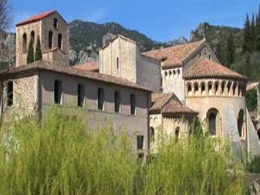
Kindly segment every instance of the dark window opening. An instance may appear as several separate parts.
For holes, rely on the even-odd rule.
[[[195,83],[194,90],[195,88],[195,92],[196,94],[199,90],[198,83]]]
[[[175,133],[175,138],[178,139],[179,137],[180,129],[179,125],[177,128],[176,126]]]
[[[121,96],[120,98],[120,92],[116,91],[114,95],[114,100],[115,108],[115,112],[120,112],[120,103],[121,99],[120,101]]]
[[[150,127],[150,138],[151,142],[154,142],[155,140],[155,131],[153,127]]]
[[[202,93],[205,92],[205,83],[202,83],[201,87]]]
[[[77,103],[78,107],[83,107],[84,101],[84,86],[80,84],[78,84],[78,96]]]
[[[260,129],[258,129],[257,134],[260,141]]]
[[[104,97],[104,90],[102,88],[98,88],[98,108],[99,110],[103,110],[104,108],[104,100],[105,102]]]
[[[58,27],[58,19],[56,18],[54,18],[54,23],[53,24],[55,29],[59,28]]]
[[[58,46],[61,50],[62,48],[62,34],[60,32],[58,35]]]
[[[138,135],[137,138],[137,149],[140,150],[144,148],[144,136],[140,135]]]
[[[212,84],[210,82],[208,85],[208,90],[211,91],[212,89]]]
[[[242,137],[243,124],[244,116],[244,112],[245,111],[241,110],[239,112],[237,124],[238,126],[238,132],[240,137]]]
[[[214,135],[216,134],[216,124],[217,114],[213,112],[212,111],[209,115],[209,120],[208,118],[209,122],[209,132]]]
[[[131,108],[131,114],[134,115],[136,114],[136,98],[134,94],[131,94],[130,100],[131,102],[130,101],[131,106],[130,110]]]
[[[62,82],[57,80],[55,80],[54,85],[54,100],[55,104],[61,104],[62,90]]]
[[[225,84],[226,83],[222,82],[221,87],[222,94],[224,94]]]
[[[33,31],[31,31],[31,40],[34,44],[35,40],[35,32]]]
[[[7,84],[7,106],[12,106],[13,104],[13,82],[11,81],[10,80]]]
[[[192,90],[192,88],[190,84],[188,86],[188,92],[191,92]]]
[[[119,58],[117,56],[116,61],[117,70],[119,70]]]
[[[51,31],[49,31],[48,40],[48,47],[51,49],[53,45],[53,32]]]
[[[217,93],[219,89],[219,83],[215,83],[215,92]]]
[[[23,49],[23,53],[26,53],[27,51],[27,36],[25,32],[23,35],[22,41],[23,45],[22,43]]]

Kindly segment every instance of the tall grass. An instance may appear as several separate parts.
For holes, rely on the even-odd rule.
[[[97,194],[167,194],[243,194],[242,168],[232,165],[228,150],[225,144],[207,137],[191,137],[187,140],[176,140],[168,139],[160,147],[157,155],[151,156],[146,164],[137,160],[137,156],[133,150],[131,139],[125,130],[119,135],[115,135],[111,125],[91,131],[82,122],[82,115],[67,110],[54,107],[47,115],[44,120],[40,122],[35,117],[29,117],[22,120],[14,120],[4,124],[1,128],[0,141],[0,194]],[[216,153],[216,145],[218,148]]]

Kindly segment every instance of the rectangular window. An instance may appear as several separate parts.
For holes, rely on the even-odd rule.
[[[85,94],[84,86],[82,84],[78,84],[78,94],[77,103],[78,107],[83,107]]]
[[[131,94],[130,99],[130,106],[131,114],[134,115],[136,114],[136,98],[134,94]]]
[[[98,88],[98,109],[100,110],[104,110],[104,100],[105,102],[104,97],[104,90],[102,88]]]
[[[121,102],[120,104],[121,101],[120,92],[116,91],[114,95],[115,110],[115,112],[120,112],[120,106]]]
[[[118,56],[116,60],[117,70],[119,69],[119,60]]]
[[[13,82],[11,81],[10,80],[7,84],[7,106],[12,106],[13,104]]]
[[[62,104],[61,99],[62,101],[62,82],[58,80],[55,80],[54,85],[54,103],[57,104]]]
[[[138,135],[137,138],[137,148],[138,150],[142,150],[144,147],[144,136],[142,135]]]

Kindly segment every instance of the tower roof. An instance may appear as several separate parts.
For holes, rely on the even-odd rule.
[[[31,17],[15,25],[18,26],[19,26],[27,24],[41,20],[51,15],[56,12],[57,12],[56,10],[52,10],[50,11],[44,12],[37,15]],[[65,21],[64,18],[63,20]]]
[[[164,62],[164,64],[162,66],[163,69],[169,68],[182,66],[182,62],[192,54],[195,50],[201,46],[201,44],[205,42],[205,39],[203,39],[203,40],[195,42],[187,43],[188,44],[179,45],[161,49],[154,50],[147,52],[142,53],[143,55],[151,57],[159,60],[163,60]]]
[[[246,80],[248,79],[244,76],[230,69],[229,69],[222,65],[214,61],[210,60],[207,58],[202,58],[197,62],[184,74],[184,78],[188,79],[197,78],[209,78],[213,77],[222,78],[229,78]]]

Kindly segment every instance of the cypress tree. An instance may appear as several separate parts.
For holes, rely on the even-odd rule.
[[[27,57],[27,64],[34,62],[34,51],[33,44],[33,40],[31,39],[29,43]]]
[[[250,39],[251,45],[251,51],[255,51],[256,41],[256,36],[255,38],[256,33],[256,29],[255,16],[256,15],[252,14],[252,18],[250,28],[250,33],[251,41]]]
[[[40,40],[39,35],[37,38],[36,48],[35,55],[35,61],[41,60],[42,58],[42,54]]]
[[[243,51],[244,53],[249,52],[253,51],[252,50],[252,47],[251,42],[252,44],[251,40],[252,42],[251,33],[251,26],[248,14],[247,13],[246,18],[244,25],[243,40],[243,47],[242,45]]]
[[[234,57],[235,53],[234,44],[232,33],[231,35],[230,33],[227,39],[227,43],[226,56],[226,64],[229,69],[232,63],[233,63],[235,59]]]

